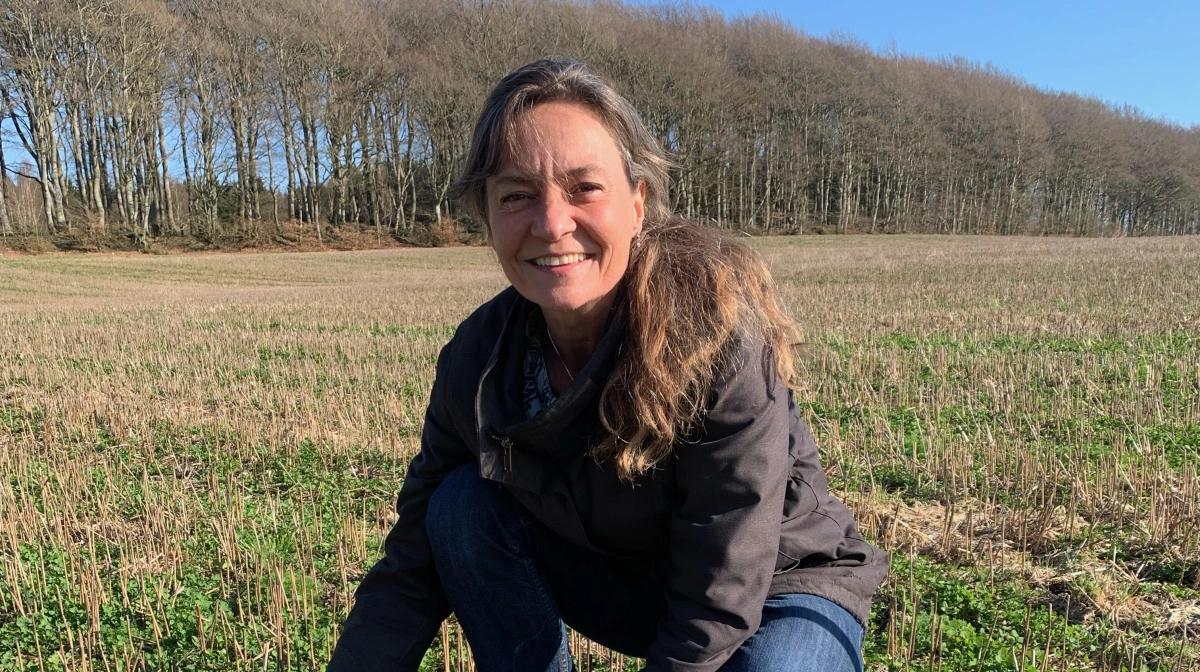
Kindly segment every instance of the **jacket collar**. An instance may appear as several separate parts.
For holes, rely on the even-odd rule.
[[[516,468],[518,462],[528,466],[528,457],[541,457],[540,462],[566,459],[587,449],[593,427],[591,422],[577,422],[585,411],[596,411],[599,396],[615,365],[625,331],[624,291],[616,297],[603,335],[581,371],[550,407],[532,419],[526,419],[523,402],[524,362],[527,350],[526,325],[538,306],[518,295],[508,312],[496,343],[479,379],[475,403],[481,467],[487,476],[525,488],[540,491],[547,487],[544,476],[536,473],[539,469]]]

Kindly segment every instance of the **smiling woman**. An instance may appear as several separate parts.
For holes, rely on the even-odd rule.
[[[493,247],[512,286],[474,312],[441,352],[418,455],[411,464],[397,502],[398,519],[385,544],[386,554],[363,579],[329,670],[416,670],[442,620],[455,612],[481,670],[572,670],[564,623],[611,649],[647,660],[646,670],[736,671],[862,670],[860,645],[872,595],[887,573],[887,555],[863,541],[847,508],[830,495],[815,445],[789,390],[793,327],[775,302],[770,275],[753,251],[673,215],[666,204],[667,158],[627,101],[575,60],[542,60],[519,69],[500,82],[486,101],[457,191],[469,210],[487,223]]]

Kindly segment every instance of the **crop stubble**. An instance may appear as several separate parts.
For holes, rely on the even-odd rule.
[[[322,669],[361,576],[378,555],[405,466],[416,447],[436,355],[463,316],[507,284],[487,250],[460,248],[347,253],[18,257],[0,266],[0,385],[0,669],[290,669]],[[855,510],[864,533],[893,553],[895,572],[877,599],[865,653],[872,669],[1193,669],[1200,618],[1200,239],[1105,240],[882,237],[766,239],[752,242],[773,268],[784,304],[803,329],[796,394],[817,435],[835,491]],[[452,623],[427,657],[430,669],[467,669],[471,662]],[[634,664],[572,636],[582,669],[624,668]]]

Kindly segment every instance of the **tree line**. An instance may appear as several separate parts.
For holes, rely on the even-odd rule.
[[[676,160],[671,198],[679,212],[713,225],[759,232],[903,232],[1105,235],[1200,234],[1200,125],[1189,129],[1077,94],[1045,91],[993,68],[958,59],[932,60],[870,49],[850,39],[816,39],[769,15],[726,19],[718,10],[691,5],[547,0],[254,0],[0,0],[0,175],[0,233],[43,235],[187,236],[211,240],[230,235],[271,235],[286,221],[299,222],[321,238],[350,226],[403,239],[439,223],[478,229],[447,197],[466,150],[471,126],[488,90],[513,67],[545,55],[578,56],[629,97]]]

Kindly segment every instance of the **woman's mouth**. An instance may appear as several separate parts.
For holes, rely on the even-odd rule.
[[[575,254],[560,255],[556,256],[550,255],[539,257],[531,260],[532,263],[541,267],[558,267],[572,265],[583,261],[593,255],[582,253],[573,253]]]

